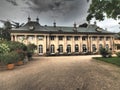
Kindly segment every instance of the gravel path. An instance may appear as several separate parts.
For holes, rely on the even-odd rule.
[[[93,60],[92,60],[91,56],[70,56],[68,57],[37,57],[32,61],[31,61],[25,65],[17,67],[14,70],[10,71],[9,70],[5,71],[0,71],[0,90],[120,90],[120,67],[115,66],[111,64],[108,64],[104,62]]]

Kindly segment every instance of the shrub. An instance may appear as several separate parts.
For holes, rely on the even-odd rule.
[[[6,44],[7,48],[9,48],[10,53],[11,51],[15,51],[15,50],[20,49],[20,50],[23,50],[26,51],[27,49],[26,45],[22,43],[19,42],[15,42],[15,41],[0,41],[0,47],[5,47]],[[1,49],[1,48],[0,48]],[[1,51],[1,50],[0,51]]]
[[[25,56],[25,52],[22,50],[17,50],[17,52],[19,56],[19,60],[22,61],[24,60]]]
[[[7,44],[1,43],[0,46],[0,54],[2,54],[10,52],[10,50]]]
[[[11,53],[7,53],[0,55],[0,57],[1,63],[5,64],[5,65],[17,62],[19,57],[19,55],[15,52],[9,52]]]
[[[10,51],[14,51],[17,50],[17,49],[26,51],[27,49],[26,50],[26,45],[22,43],[18,42],[10,41],[8,42],[7,42],[10,49]]]
[[[117,57],[120,57],[120,52],[118,52],[116,53]]]
[[[29,44],[27,47],[27,56],[29,60],[31,59],[34,52],[34,50],[38,47],[34,44]]]
[[[34,44],[29,44],[27,47],[28,52],[34,53],[34,50],[38,47]]]
[[[101,53],[102,57],[112,57],[112,53],[110,52],[105,48],[101,48],[100,51],[100,55]]]

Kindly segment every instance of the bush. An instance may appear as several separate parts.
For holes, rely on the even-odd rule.
[[[7,46],[7,48],[9,48],[10,53],[11,51],[15,51],[17,50],[20,49],[20,50],[23,50],[26,51],[27,50],[27,48],[25,44],[19,42],[15,42],[15,41],[0,41],[1,44],[0,44],[0,47],[4,47],[5,48],[5,46]],[[1,49],[1,48],[0,49]],[[1,51],[1,50],[0,51]]]
[[[29,44],[27,47],[27,56],[29,60],[31,59],[34,52],[34,50],[38,47],[34,44]]]
[[[117,57],[120,57],[120,52],[118,52],[116,53]]]
[[[0,54],[2,54],[10,52],[10,50],[7,44],[1,43],[0,46]]]
[[[1,63],[6,65],[9,64],[17,62],[19,58],[19,55],[15,52],[11,52],[9,53],[1,54],[0,57]]]
[[[17,52],[19,56],[19,60],[22,61],[24,60],[25,56],[25,52],[22,50],[17,50]]]
[[[101,48],[100,51],[100,55],[101,53],[102,57],[106,57],[104,58],[108,57],[112,57],[112,53],[110,52],[105,48]]]
[[[33,53],[34,53],[34,50],[38,47],[34,44],[29,44],[27,47],[28,52]]]
[[[8,42],[7,42],[10,49],[10,51],[14,51],[17,50],[17,49],[26,51],[27,49],[25,44],[18,42],[10,41]]]

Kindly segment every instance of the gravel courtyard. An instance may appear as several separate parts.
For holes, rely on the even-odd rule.
[[[26,64],[21,66],[17,66],[16,69],[15,69],[11,71],[8,70],[4,71],[0,71],[0,90],[120,90],[120,67],[118,67],[114,65],[105,63],[106,62],[97,61],[92,59],[92,56],[68,56],[70,57],[64,56],[60,56],[62,57],[35,57],[34,60]]]

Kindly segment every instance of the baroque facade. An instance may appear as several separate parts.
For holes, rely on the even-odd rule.
[[[39,20],[40,19],[36,18],[36,21],[31,21],[31,19],[29,16],[28,21],[24,26],[17,28],[13,28],[11,31],[11,40],[13,41],[17,41],[21,42],[25,44],[29,44],[32,43],[38,46],[37,47],[36,53],[40,54],[38,55],[43,55],[47,53],[48,52],[51,54],[55,54],[57,53],[62,54],[66,53],[70,54],[74,53],[78,54],[80,53],[84,54],[89,52],[94,54],[99,52],[99,49],[102,47],[104,47],[108,49],[109,50],[114,51],[114,33],[112,33],[97,26],[96,24],[92,25],[87,25],[86,27],[82,26],[77,27],[76,23],[75,25],[74,23],[73,27],[57,26],[55,22],[54,21],[53,26],[49,26],[45,25],[45,26],[40,25]]]

